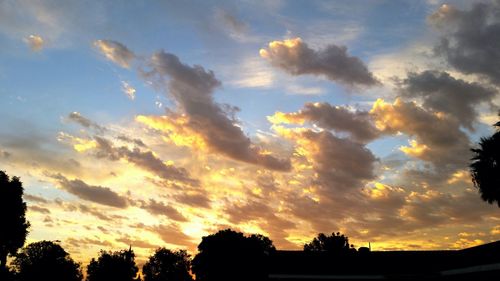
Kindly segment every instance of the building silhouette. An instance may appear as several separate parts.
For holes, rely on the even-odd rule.
[[[460,250],[416,251],[370,251],[367,247],[360,251],[347,254],[337,254],[325,252],[277,251],[271,256],[269,280],[281,281],[306,280],[314,281],[319,280],[500,280],[500,241]]]

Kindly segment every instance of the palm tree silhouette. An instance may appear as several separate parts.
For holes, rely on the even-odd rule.
[[[474,186],[478,189],[482,199],[492,205],[495,201],[500,208],[500,121],[493,125],[497,128],[497,131],[491,136],[487,138],[482,137],[479,143],[479,148],[475,148],[471,149],[475,156],[471,159],[470,170]]]

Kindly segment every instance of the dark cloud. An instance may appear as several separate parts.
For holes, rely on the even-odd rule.
[[[380,136],[380,131],[376,129],[371,116],[368,111],[352,111],[345,107],[337,106],[333,106],[330,104],[325,102],[323,103],[306,103],[303,108],[297,112],[289,113],[284,113],[278,112],[269,118],[272,123],[286,123],[301,124],[305,122],[311,122],[322,128],[350,134],[354,140],[364,143],[374,140]]]
[[[101,210],[94,207],[90,207],[86,205],[81,204],[75,205],[71,205],[72,207],[73,208],[69,207],[69,210],[74,211],[78,211],[82,213],[91,215],[95,217],[104,221],[112,222],[116,222],[123,219],[127,218],[119,215],[110,214],[112,215],[107,214],[107,210]],[[68,208],[68,206],[65,207]]]
[[[67,118],[71,121],[76,123],[84,127],[94,129],[100,132],[104,132],[106,129],[93,121],[83,116],[78,112],[73,112],[69,114]]]
[[[144,148],[146,147],[145,143],[140,139],[136,138],[131,138],[127,136],[123,135],[120,135],[116,138],[118,139]]]
[[[71,158],[67,160],[66,161],[67,164],[75,167],[76,168],[80,168],[82,166],[81,163],[76,160],[72,158]]]
[[[178,211],[173,207],[162,203],[153,199],[149,199],[149,201],[147,202],[141,202],[140,206],[151,214],[164,216],[168,218],[176,221],[183,222],[187,221],[185,217]]]
[[[199,208],[205,208],[209,209],[211,206],[211,202],[207,195],[203,193],[181,193],[183,194],[175,195],[174,198],[177,202],[187,205]]]
[[[183,233],[180,229],[177,224],[172,224],[168,225],[159,225],[155,226],[147,227],[150,231],[154,232],[166,243],[172,244],[176,245],[189,246],[193,247],[194,245],[192,238]]]
[[[45,203],[44,204],[49,202],[48,200],[40,196],[33,195],[25,193],[23,196],[24,199],[32,202],[43,203]]]
[[[371,151],[363,145],[348,139],[340,138],[326,131],[320,132],[314,132],[309,130],[302,133],[302,138],[309,140],[314,148],[312,150],[313,169],[318,175],[317,179],[323,186],[337,190],[355,189],[362,187],[364,182],[376,178],[373,172],[375,162],[378,161]]]
[[[300,219],[310,223],[315,232],[329,232],[333,229],[338,229],[340,222],[351,217],[355,217],[363,208],[358,206],[365,200],[362,191],[363,187],[369,182],[376,179],[374,171],[375,165],[378,160],[369,149],[362,144],[346,138],[341,138],[328,131],[318,132],[304,128],[283,133],[289,138],[297,142],[296,155],[301,155],[296,166],[305,166],[307,168],[301,172],[300,185],[308,192],[284,194],[284,200],[289,213]]]
[[[59,174],[50,176],[58,180],[60,186],[64,190],[82,199],[100,204],[114,207],[119,208],[124,208],[128,207],[129,203],[128,199],[118,194],[107,187],[97,186],[92,186],[87,184],[79,179],[70,180]]]
[[[470,189],[466,189],[459,193],[455,194],[433,191],[428,191],[424,193],[412,193],[407,196],[407,203],[403,209],[408,221],[408,227],[415,229],[422,227],[429,227],[441,225],[454,225],[476,223],[481,221],[490,216],[498,218],[498,215],[491,213],[491,207],[485,204],[481,204],[481,200],[475,191]]]
[[[260,49],[260,55],[264,58],[269,60],[272,65],[281,69],[293,75],[301,75],[305,74],[322,75],[333,81],[349,86],[372,86],[379,83],[365,65],[358,57],[350,56],[347,52],[346,46],[339,46],[332,44],[321,50],[313,50],[304,42],[298,38],[281,41],[274,41],[270,43],[267,49]]]
[[[494,89],[484,87],[477,83],[470,83],[460,79],[455,79],[446,72],[430,71],[425,71],[420,73],[409,73],[408,78],[402,81],[402,94],[404,97],[419,98],[423,99],[423,107],[448,114],[458,119],[462,125],[469,129],[473,129],[473,124],[476,120],[478,116],[477,105],[481,103],[490,103],[496,92]]]
[[[396,134],[400,132],[414,138],[408,147],[399,148],[406,154],[433,164],[436,172],[444,179],[450,176],[450,174],[460,169],[467,167],[470,156],[470,142],[468,137],[460,128],[460,122],[455,118],[429,111],[419,106],[413,102],[406,102],[398,99],[392,104],[386,103],[380,100],[375,103],[371,111],[378,125],[381,127],[385,134]]]
[[[500,84],[500,66],[498,62],[500,59],[500,2],[496,1],[490,1],[481,3],[474,3],[470,10],[460,10],[450,5],[443,5],[434,13],[429,18],[429,22],[443,32],[440,42],[435,48],[436,53],[444,57],[449,64],[465,74],[478,74],[487,77],[496,84]]]
[[[80,249],[89,247],[89,245],[94,245],[103,247],[113,247],[112,243],[106,240],[101,240],[97,238],[83,237],[85,238],[75,238],[71,237],[66,239],[65,240],[64,242],[69,244],[75,247]]]
[[[183,168],[178,168],[172,165],[167,165],[150,151],[142,151],[138,148],[130,149],[124,146],[120,147],[116,147],[108,140],[102,137],[95,136],[94,138],[97,143],[97,149],[96,156],[106,158],[115,161],[123,158],[139,167],[151,172],[165,180],[176,180],[196,185],[199,182],[190,177],[188,171]]]
[[[119,220],[126,219],[126,217],[114,214],[108,214],[108,210],[97,208],[96,206],[92,206],[86,205],[79,203],[78,204],[70,203],[64,201],[59,198],[57,198],[53,201],[64,210],[70,212],[79,212],[83,214],[87,214],[95,217],[101,220],[109,222],[118,222]]]
[[[124,45],[118,42],[110,40],[95,40],[94,45],[107,59],[124,68],[129,68],[132,61],[136,58],[135,54],[131,51]]]
[[[166,116],[153,120],[157,122],[169,122],[173,126],[177,126],[178,130],[183,130],[186,135],[194,134],[199,136],[211,151],[222,154],[232,159],[262,166],[269,169],[285,171],[290,169],[290,161],[279,159],[271,155],[263,153],[261,149],[252,143],[237,124],[234,114],[238,109],[230,105],[215,103],[213,96],[214,90],[222,84],[216,79],[212,71],[207,71],[199,65],[191,66],[182,63],[177,56],[161,51],[154,54],[149,61],[150,70],[142,72],[145,80],[153,80],[158,86],[167,88],[169,96],[175,101],[178,107],[178,112],[168,111]],[[183,120],[181,124],[176,123],[177,120]]]
[[[29,205],[28,208],[29,212],[30,211],[36,212],[44,214],[49,214],[51,213],[49,209],[35,205]]]

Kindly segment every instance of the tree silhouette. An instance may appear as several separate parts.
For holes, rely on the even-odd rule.
[[[18,177],[12,177],[11,180],[5,172],[0,171],[0,222],[1,226],[0,237],[0,271],[6,271],[6,263],[8,254],[13,255],[24,245],[28,233],[29,221],[28,223],[25,216],[26,208],[26,204],[23,200],[23,187]]]
[[[116,281],[130,281],[141,280],[137,277],[138,269],[135,262],[135,255],[132,249],[113,252],[101,251],[97,261],[93,257],[92,259],[87,267],[87,281],[107,281],[111,280]]]
[[[478,189],[482,199],[492,205],[495,201],[500,208],[500,130],[500,121],[493,125],[497,127],[497,131],[491,136],[487,138],[482,137],[479,143],[479,148],[475,148],[471,149],[474,154],[470,164],[470,170],[474,186]]]
[[[198,246],[198,253],[193,260],[192,265],[192,270],[195,275],[197,281],[243,280],[256,281],[266,279],[268,274],[268,262],[269,254],[276,250],[269,238],[261,235],[252,235],[247,237],[242,233],[226,229],[211,235],[203,237],[201,242]]]
[[[80,267],[60,245],[49,241],[40,241],[28,245],[18,254],[16,256],[12,263],[14,270],[15,268],[17,280],[22,281],[36,281],[40,280],[63,281],[82,281],[82,275]]]
[[[306,243],[304,246],[304,251],[312,252],[315,251],[328,252],[332,253],[345,254],[350,252],[355,251],[354,246],[349,244],[348,237],[338,232],[336,233],[332,233],[332,235],[328,236],[320,232],[317,237],[313,239],[310,243]]]
[[[172,251],[165,248],[158,248],[156,251],[143,266],[142,270],[144,281],[192,281],[193,279],[189,272],[191,264],[190,257],[185,250]]]

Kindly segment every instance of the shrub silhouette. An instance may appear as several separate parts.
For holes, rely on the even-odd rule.
[[[242,233],[226,229],[211,235],[203,237],[201,242],[198,246],[199,253],[194,258],[192,264],[192,270],[195,275],[197,281],[243,280],[253,281],[266,280],[268,273],[268,262],[269,254],[275,251],[272,241],[266,237],[261,235],[252,235],[247,237]]]
[[[7,255],[14,255],[24,244],[28,233],[29,223],[26,219],[25,215],[26,209],[26,204],[22,198],[24,189],[18,177],[12,177],[11,180],[5,172],[0,171],[0,222],[1,226],[0,237],[0,272],[7,272],[6,265]]]
[[[310,243],[306,243],[304,246],[304,250],[309,252],[318,251],[326,252],[340,254],[346,254],[355,251],[354,246],[349,244],[348,237],[338,232],[330,235],[326,235],[320,232],[317,237],[313,239]]]
[[[132,249],[113,252],[101,251],[97,260],[93,258],[92,259],[87,267],[87,281],[107,281],[111,280],[116,281],[130,281],[141,280],[137,277],[138,269],[135,262],[135,255]]]
[[[142,270],[144,281],[193,281],[192,277],[189,272],[191,264],[190,255],[184,250],[172,251],[165,248],[158,248],[154,255],[150,256],[148,261],[143,266]]]
[[[12,263],[14,270],[15,268],[17,280],[22,281],[36,281],[40,280],[63,281],[82,281],[82,275],[80,267],[60,245],[49,241],[40,241],[28,245],[18,254],[16,256]]]
[[[497,203],[498,207],[500,207],[500,130],[500,121],[493,125],[497,127],[497,131],[491,136],[487,138],[481,138],[479,144],[479,148],[475,148],[471,149],[474,154],[470,164],[470,170],[474,186],[478,189],[482,199],[490,204]]]

